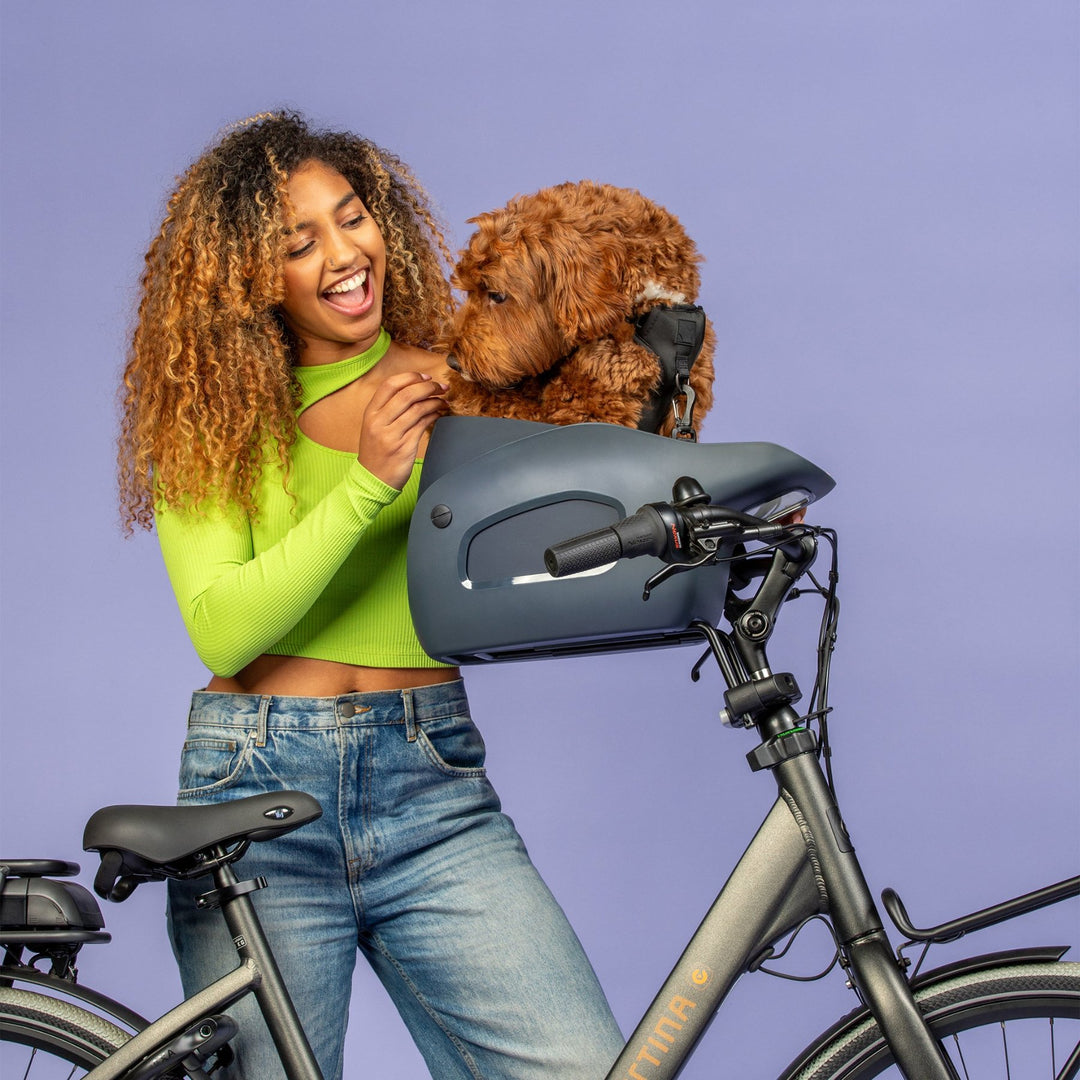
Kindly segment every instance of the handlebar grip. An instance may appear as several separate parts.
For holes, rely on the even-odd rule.
[[[622,545],[617,533],[610,526],[553,545],[544,552],[545,565],[551,577],[563,577],[595,568],[617,560],[622,555]]]
[[[656,555],[663,551],[667,542],[667,531],[661,516],[652,506],[646,505],[633,515],[610,526],[553,545],[544,552],[545,566],[552,577],[562,577],[596,568],[623,558],[631,558],[649,554]]]

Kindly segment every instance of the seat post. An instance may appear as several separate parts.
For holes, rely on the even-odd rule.
[[[237,890],[236,886],[246,884],[238,880],[230,865],[222,863],[213,871],[218,903],[240,958],[254,961],[260,976],[254,992],[289,1080],[324,1080],[255,910],[248,890]],[[216,849],[214,855],[223,854],[222,849]]]

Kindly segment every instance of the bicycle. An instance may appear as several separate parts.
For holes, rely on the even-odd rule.
[[[884,908],[905,940],[895,951],[869,891],[834,794],[828,724],[829,664],[836,634],[836,546],[831,530],[799,522],[798,509],[831,490],[833,480],[806,460],[768,443],[703,447],[595,423],[563,428],[504,421],[454,420],[436,425],[410,539],[410,565],[424,568],[410,585],[418,631],[431,654],[465,663],[705,642],[693,678],[712,659],[727,687],[722,716],[729,727],[754,733],[759,743],[747,756],[752,771],[773,773],[779,796],[613,1066],[607,1080],[669,1080],[678,1075],[737,979],[781,956],[810,921],[825,921],[858,1006],[810,1044],[781,1074],[781,1080],[864,1080],[896,1066],[908,1080],[952,1080],[969,1074],[968,1038],[990,1030],[1011,1070],[1020,1030],[1037,1024],[1041,1074],[1064,1080],[1080,1076],[1080,963],[1063,961],[1067,946],[1023,948],[971,957],[923,973],[928,948],[1080,894],[1078,876],[931,927],[916,928],[893,889],[882,894]],[[83,943],[108,940],[94,897],[64,876],[78,872],[74,864],[27,861],[1,864],[5,959],[0,971],[0,1037],[30,1049],[89,1070],[91,1080],[208,1077],[227,1060],[235,1026],[223,1010],[244,993],[256,994],[290,1080],[317,1080],[319,1073],[258,922],[250,896],[267,882],[239,880],[232,867],[249,845],[305,825],[322,811],[302,792],[273,792],[217,807],[107,807],[88,821],[83,846],[102,855],[94,889],[117,901],[145,881],[210,875],[214,883],[199,903],[222,910],[241,958],[236,970],[153,1022],[75,982],[75,958]],[[773,671],[766,651],[782,607],[799,594],[823,600],[815,682],[806,714],[794,710],[802,695],[793,675]],[[676,476],[670,500],[647,502],[627,516],[624,504],[663,469]],[[542,582],[559,582],[524,618],[504,597]],[[639,556],[655,560],[640,602],[628,603],[629,583],[640,590]],[[833,551],[824,585],[812,571],[822,542]],[[536,567],[536,536],[545,537],[542,573]],[[905,953],[923,950],[914,966]]]

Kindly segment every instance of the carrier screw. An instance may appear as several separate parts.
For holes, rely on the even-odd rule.
[[[430,519],[433,525],[438,528],[445,528],[452,522],[452,513],[450,508],[444,504],[438,504],[430,511]]]

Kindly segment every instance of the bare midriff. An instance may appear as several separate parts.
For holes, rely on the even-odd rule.
[[[451,681],[460,677],[458,668],[374,668],[311,658],[262,654],[232,677],[213,675],[205,689],[216,692],[315,697],[330,697],[356,692],[408,689]]]

